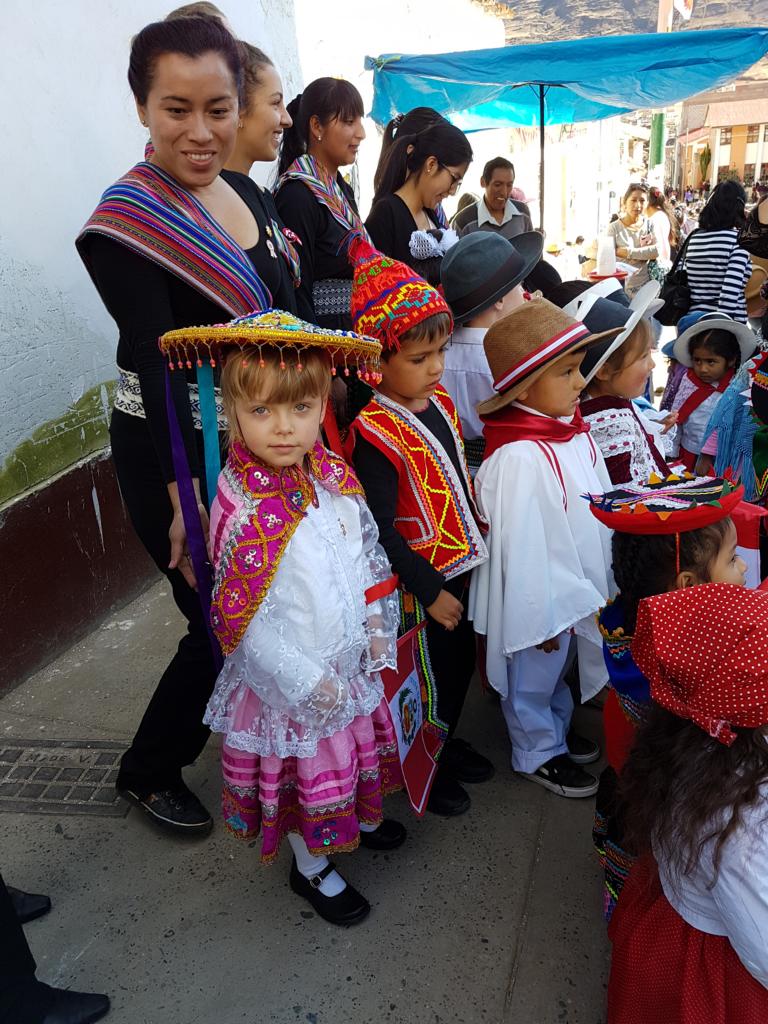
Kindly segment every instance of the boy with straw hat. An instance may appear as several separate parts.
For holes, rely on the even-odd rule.
[[[490,328],[483,343],[498,395],[479,406],[487,444],[484,461],[476,478],[479,508],[489,524],[489,560],[475,572],[470,593],[470,614],[477,632],[487,637],[487,678],[502,697],[502,708],[512,744],[512,767],[525,777],[566,798],[592,796],[598,781],[580,766],[598,759],[598,746],[569,731],[574,702],[564,678],[578,651],[582,699],[592,696],[608,681],[595,616],[611,595],[610,531],[594,520],[582,495],[611,485],[604,461],[579,413],[578,401],[585,382],[579,368],[587,348],[616,336],[619,328],[591,336],[588,328],[542,298],[528,302]]]

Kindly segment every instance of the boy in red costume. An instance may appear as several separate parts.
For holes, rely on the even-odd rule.
[[[380,532],[380,540],[400,581],[403,628],[425,620],[420,654],[428,691],[425,713],[431,728],[446,739],[428,804],[429,811],[448,816],[462,814],[471,802],[461,783],[486,781],[494,773],[491,763],[454,735],[475,666],[475,637],[465,609],[471,570],[487,560],[465,459],[458,415],[447,393],[439,387],[448,341],[453,325],[451,313],[442,295],[405,265],[381,254],[360,238],[350,245],[350,257],[355,264],[351,310],[356,330],[383,343],[381,380],[372,400],[362,411],[351,427],[352,458]]]

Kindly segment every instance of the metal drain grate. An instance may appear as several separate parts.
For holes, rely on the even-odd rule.
[[[130,808],[117,794],[114,788],[120,758],[126,748],[119,743],[96,741],[1,739],[0,744],[0,811],[31,813],[124,817]]]

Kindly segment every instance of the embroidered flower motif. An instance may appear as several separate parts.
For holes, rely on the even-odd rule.
[[[247,603],[241,588],[236,585],[224,587],[224,604],[227,610],[232,611],[237,607],[244,608]]]
[[[316,841],[320,842],[325,846],[330,846],[332,842],[338,838],[338,833],[335,828],[337,824],[335,820],[331,820],[324,826],[317,826],[313,832],[313,837]]]
[[[264,519],[265,523],[268,527],[273,529],[277,526],[282,524],[283,521],[280,517],[273,513],[270,512],[265,514]]]

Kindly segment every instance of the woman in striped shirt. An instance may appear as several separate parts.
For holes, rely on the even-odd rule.
[[[738,245],[738,230],[744,224],[746,195],[742,186],[736,181],[725,181],[716,186],[699,217],[699,230],[692,234],[686,250],[684,262],[691,294],[690,313],[720,311],[742,323],[747,323],[745,288],[752,272],[749,254]]]

